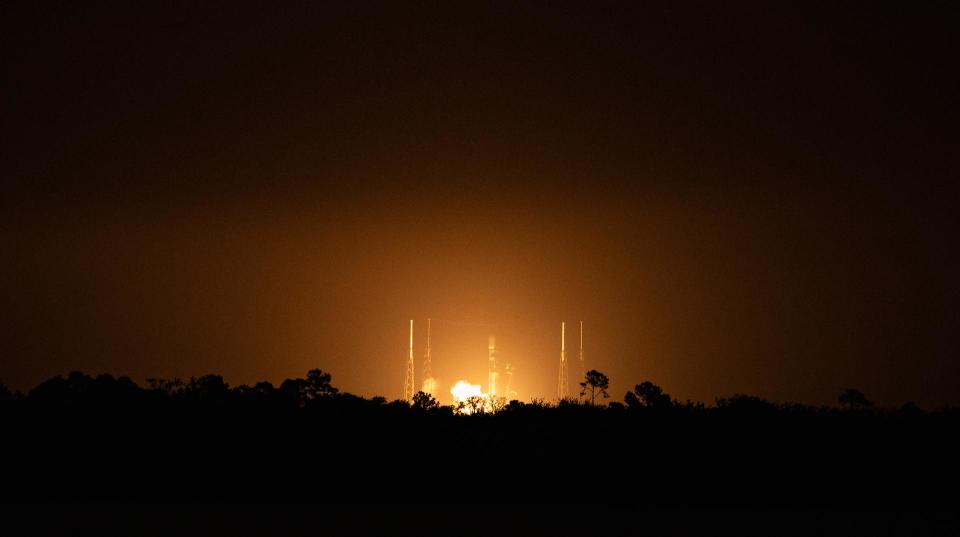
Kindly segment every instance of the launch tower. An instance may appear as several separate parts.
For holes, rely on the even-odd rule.
[[[411,318],[410,323],[409,346],[408,358],[406,368],[403,399],[411,403],[415,392],[414,375],[413,337],[413,321]]]

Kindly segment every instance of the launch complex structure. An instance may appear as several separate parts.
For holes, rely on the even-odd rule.
[[[513,369],[508,361],[498,358],[495,335],[490,335],[488,341],[488,362],[487,397],[503,397],[510,400],[516,397],[516,392],[512,387]],[[565,322],[561,322],[561,346],[560,365],[557,389],[557,400],[561,401],[571,398],[569,379],[569,367],[566,350]],[[423,364],[423,378],[421,391],[433,396],[437,395],[437,382],[432,373],[431,334],[431,319],[428,317],[426,341]],[[415,367],[413,341],[413,322],[411,318],[409,328],[409,347],[407,355],[403,399],[411,403],[417,391],[415,381]],[[581,378],[586,376],[583,341],[583,321],[579,322],[580,333],[578,359]]]
[[[413,402],[413,397],[417,391],[415,387],[415,370],[413,340],[413,320],[410,320],[409,343],[409,347],[405,375],[403,400]],[[436,381],[432,374],[432,361],[430,340],[431,328],[431,319],[427,318],[427,335],[424,358],[423,373],[423,382],[421,391],[431,395],[435,395],[436,389]]]
[[[558,401],[562,401],[571,398],[569,380],[569,367],[566,354],[565,337],[565,322],[561,322],[561,354],[559,374],[557,389],[557,397]],[[578,358],[580,373],[580,378],[584,378],[586,374],[583,343],[583,322],[579,321],[579,327],[580,333]]]

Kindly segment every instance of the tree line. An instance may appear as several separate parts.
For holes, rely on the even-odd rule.
[[[756,396],[741,394],[717,398],[711,408],[700,402],[676,400],[659,386],[649,380],[638,383],[618,401],[604,402],[609,396],[609,377],[596,370],[589,370],[580,384],[580,398],[570,398],[554,402],[537,399],[525,402],[497,397],[475,396],[451,405],[442,405],[430,394],[420,391],[409,401],[399,399],[390,401],[381,396],[365,398],[341,391],[333,385],[331,373],[311,368],[303,378],[288,378],[277,386],[267,381],[230,387],[221,375],[210,374],[183,380],[179,378],[148,378],[142,387],[126,376],[115,377],[109,374],[91,376],[78,371],[45,380],[25,393],[13,391],[0,382],[0,408],[104,408],[117,407],[190,408],[195,407],[249,410],[278,410],[295,411],[299,409],[338,406],[431,414],[484,416],[523,410],[550,411],[572,411],[578,409],[595,413],[698,413],[721,412],[755,415],[844,412],[861,414],[918,416],[928,413],[910,401],[895,409],[879,408],[859,390],[851,388],[840,393],[835,407],[773,402]],[[955,413],[955,409],[947,408],[940,412]]]
[[[0,498],[179,498],[300,499],[389,498],[461,501],[464,495],[427,492],[408,484],[421,471],[436,477],[438,488],[461,482],[461,473],[473,497],[500,498],[507,490],[516,495],[569,490],[586,475],[597,490],[629,492],[607,494],[616,499],[651,505],[678,502],[731,502],[737,505],[771,505],[786,501],[844,505],[852,499],[870,507],[882,503],[937,505],[948,498],[935,494],[928,481],[952,485],[960,475],[956,455],[960,446],[954,438],[960,413],[951,408],[925,412],[914,405],[883,409],[857,390],[845,390],[831,407],[781,403],[742,393],[718,398],[711,404],[676,399],[652,381],[644,380],[618,398],[611,395],[607,376],[592,370],[580,382],[579,397],[558,401],[475,398],[449,406],[420,391],[410,401],[358,396],[337,388],[330,373],[313,368],[302,377],[232,386],[220,375],[180,378],[151,378],[141,385],[128,377],[75,372],[45,380],[22,394],[0,386],[0,426],[7,465]]]

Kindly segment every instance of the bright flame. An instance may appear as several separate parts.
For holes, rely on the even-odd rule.
[[[450,391],[454,398],[454,403],[458,403],[466,401],[469,397],[476,396],[487,397],[482,391],[480,385],[475,385],[463,380],[460,380],[452,387]]]
[[[492,412],[498,412],[506,402],[506,398],[493,396],[483,392],[480,385],[475,385],[461,379],[452,387],[450,391],[454,399],[454,407],[466,402],[471,398],[480,398],[481,402],[474,401],[469,405],[461,405],[457,411],[463,414],[471,414],[475,411],[487,413]]]

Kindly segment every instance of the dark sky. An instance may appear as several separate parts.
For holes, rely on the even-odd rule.
[[[730,2],[499,2],[285,3],[169,2],[5,3],[0,8],[3,112],[2,137],[0,382],[22,389],[70,369],[145,377],[222,373],[231,384],[281,380],[317,366],[333,373],[335,385],[354,393],[398,398],[402,392],[408,318],[415,318],[418,362],[425,318],[434,317],[434,367],[444,394],[458,378],[485,385],[486,336],[496,333],[501,355],[513,363],[521,399],[555,395],[561,321],[585,321],[587,364],[609,374],[616,400],[633,384],[650,378],[681,399],[704,400],[741,391],[777,400],[830,403],[849,386],[888,406],[911,400],[928,407],[960,403],[957,207],[958,10],[954,2],[746,3]]]

